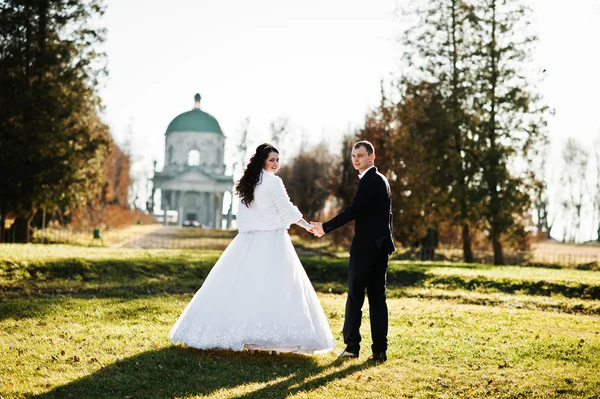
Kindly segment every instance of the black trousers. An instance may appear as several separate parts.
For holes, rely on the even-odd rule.
[[[388,311],[386,301],[386,282],[389,256],[385,251],[372,254],[350,254],[348,277],[348,286],[349,290],[346,304],[343,334],[346,350],[355,353],[359,353],[361,340],[360,329],[363,307],[366,292],[368,296],[371,332],[373,342],[372,349],[373,353],[385,352],[387,348],[388,320]]]

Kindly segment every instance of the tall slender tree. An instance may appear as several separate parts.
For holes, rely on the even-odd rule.
[[[470,131],[471,107],[469,99],[472,94],[473,87],[471,80],[473,75],[471,59],[473,55],[472,37],[476,31],[473,6],[462,0],[440,0],[411,2],[408,8],[404,11],[405,21],[409,24],[402,41],[407,68],[406,80],[410,80],[413,87],[418,87],[421,82],[428,82],[435,85],[439,98],[435,101],[443,101],[443,107],[449,111],[440,122],[429,119],[433,126],[437,126],[438,133],[431,129],[429,133],[448,137],[438,144],[450,147],[451,152],[446,152],[448,167],[443,170],[439,170],[437,174],[445,174],[454,181],[447,185],[452,191],[451,201],[447,204],[453,211],[451,217],[462,230],[463,257],[466,262],[473,262],[471,232],[472,226],[477,223],[478,216],[472,204],[474,185],[474,164],[471,156],[473,136]],[[429,158],[429,162],[440,162],[436,159]]]
[[[485,208],[484,216],[494,252],[494,264],[504,264],[502,236],[510,230],[516,221],[515,214],[522,214],[531,204],[532,188],[522,173],[517,173],[514,164],[518,158],[525,163],[546,140],[545,129],[546,123],[545,116],[547,108],[541,101],[529,71],[536,72],[530,65],[532,51],[537,39],[530,31],[530,9],[520,0],[479,0],[474,8],[478,34],[474,36],[474,63],[475,67],[473,107],[477,117],[473,130],[477,141],[477,146],[472,154],[482,171],[482,188],[484,192]]]

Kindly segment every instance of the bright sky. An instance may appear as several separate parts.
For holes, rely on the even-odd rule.
[[[107,11],[103,21],[109,31],[106,46],[110,79],[101,93],[106,109],[105,120],[120,143],[131,124],[137,172],[150,171],[153,158],[162,164],[164,156],[164,133],[168,124],[175,116],[192,108],[194,93],[202,94],[202,109],[218,119],[232,149],[238,139],[244,119],[250,117],[251,144],[256,144],[269,139],[269,122],[281,116],[287,117],[297,145],[302,137],[309,143],[317,143],[324,136],[335,149],[343,134],[363,123],[366,113],[379,102],[379,81],[397,73],[401,48],[396,39],[403,26],[393,15],[397,6],[405,4],[406,0],[305,0],[301,2],[278,0],[230,0],[210,1],[172,0],[168,2],[153,0],[106,0]],[[540,39],[535,61],[547,71],[541,85],[545,99],[557,112],[550,122],[550,131],[555,157],[559,156],[564,141],[570,134],[589,144],[600,134],[600,54],[597,50],[600,37],[600,0],[573,0],[567,4],[557,0],[528,0],[534,10],[535,26]]]

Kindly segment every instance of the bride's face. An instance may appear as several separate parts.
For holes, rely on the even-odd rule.
[[[279,155],[278,153],[273,151],[269,155],[265,162],[264,167],[265,170],[270,173],[276,173],[279,168]]]

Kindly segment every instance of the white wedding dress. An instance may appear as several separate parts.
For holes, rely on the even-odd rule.
[[[240,203],[237,217],[239,232],[216,263],[202,285],[170,331],[169,336],[173,343],[180,342],[197,349],[227,349],[239,351],[246,349],[312,354],[328,352],[336,348],[329,325],[318,298],[298,258],[287,231],[289,225],[303,218],[296,207],[291,204],[280,178],[263,170],[261,180],[255,189],[255,199],[248,208]]]

